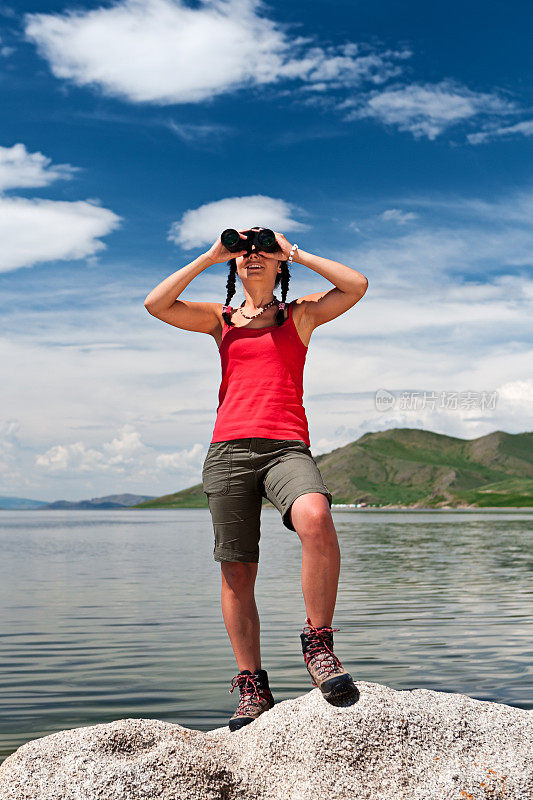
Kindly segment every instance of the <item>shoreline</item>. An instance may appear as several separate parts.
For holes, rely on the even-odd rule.
[[[468,506],[461,506],[427,507],[396,506],[390,505],[379,507],[352,507],[344,504],[336,505],[332,504],[332,510],[339,511],[375,512],[394,511],[425,512],[456,512],[460,513],[469,512],[481,512],[516,511],[521,512],[526,511],[533,511],[533,506],[494,506],[490,507]]]
[[[412,513],[416,512],[427,513],[453,512],[457,513],[476,512],[486,513],[509,512],[533,512],[533,506],[490,506],[485,507],[473,506],[424,507],[398,506],[390,505],[379,507],[368,506],[360,507],[343,504],[332,504],[331,509],[335,511],[340,511],[364,513],[399,512],[404,511]],[[190,506],[169,507],[165,506],[156,507],[140,508],[133,506],[117,506],[105,508],[98,507],[90,508],[54,508],[14,509],[0,508],[0,512],[5,511],[30,512],[78,511],[82,512],[91,511],[155,511],[208,510],[208,507]]]

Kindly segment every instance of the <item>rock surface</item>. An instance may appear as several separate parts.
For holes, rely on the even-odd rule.
[[[347,708],[330,706],[317,688],[300,697],[280,702],[250,725],[232,734],[226,726],[205,733],[152,719],[125,719],[105,724],[62,731],[26,743],[0,765],[0,797],[4,800],[232,800],[478,800],[530,800],[533,796],[533,712],[455,694],[419,689],[400,692],[379,684],[357,681],[361,699]]]

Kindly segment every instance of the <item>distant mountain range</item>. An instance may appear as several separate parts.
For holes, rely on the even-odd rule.
[[[499,430],[471,441],[419,429],[404,428],[366,434],[354,442],[315,457],[324,479],[333,496],[333,502],[339,504],[365,503],[369,505],[391,507],[533,507],[533,433],[509,434]],[[124,508],[206,508],[208,503],[200,483],[174,493],[158,497],[130,494],[113,495],[76,502],[60,501],[49,503],[22,498],[0,497],[0,509],[101,509]],[[272,505],[264,498],[263,505]]]
[[[32,510],[40,508],[47,505],[46,501],[41,501],[25,498],[5,496],[0,496],[0,510]]]
[[[509,434],[500,430],[470,441],[419,429],[404,428],[366,434],[356,441],[315,458],[335,503],[366,503],[370,505],[415,507],[533,507],[533,433]],[[207,507],[206,498],[201,483],[183,490],[138,504],[136,508],[176,508]],[[271,505],[265,498],[262,505]]]
[[[23,498],[7,497],[0,497],[0,510],[33,510],[38,509],[42,510],[59,509],[107,509],[133,507],[140,503],[154,499],[150,495],[126,494],[113,495],[76,502],[61,500],[50,503]]]

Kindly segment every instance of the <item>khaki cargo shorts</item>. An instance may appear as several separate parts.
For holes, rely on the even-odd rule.
[[[278,440],[263,438],[240,438],[210,444],[203,466],[202,475],[203,490],[207,497],[214,528],[215,543],[213,552],[215,561],[232,561],[259,562],[260,519],[262,500],[265,496],[279,511],[284,525],[290,530],[294,531],[290,515],[291,504],[301,495],[311,492],[319,492],[326,496],[331,508],[332,496],[323,479],[309,448],[303,440]]]

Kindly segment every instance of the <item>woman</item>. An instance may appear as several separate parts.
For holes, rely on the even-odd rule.
[[[221,609],[240,673],[232,679],[230,692],[239,685],[240,703],[228,723],[231,731],[241,728],[275,705],[266,670],[261,668],[259,619],[254,594],[259,557],[260,517],[263,496],[268,498],[280,511],[284,526],[298,534],[302,545],[302,587],[307,616],[300,638],[304,660],[314,686],[318,686],[327,701],[339,705],[358,699],[358,691],[351,677],[333,651],[333,618],[340,566],[340,550],[330,510],[332,497],[311,454],[307,421],[303,404],[303,369],[312,330],[349,310],[366,292],[368,281],[360,272],[332,260],[310,254],[289,243],[283,234],[274,232],[279,249],[273,252],[244,249],[232,254],[222,244],[220,236],[208,251],[163,281],[146,297],[145,306],[152,315],[181,329],[209,334],[214,338],[221,356],[222,374],[215,426],[201,475],[212,518],[215,537],[214,558],[221,563]],[[226,303],[194,302],[176,299],[199,272],[230,258]],[[310,268],[333,283],[335,288],[296,299],[285,307],[292,260]],[[235,274],[240,279],[246,300],[237,308],[228,305],[235,291]],[[281,281],[282,302],[272,293]],[[261,228],[238,231],[245,242],[247,233]]]

